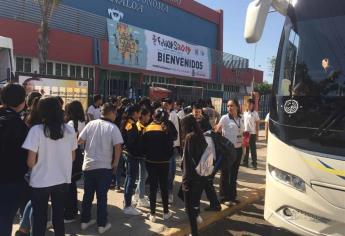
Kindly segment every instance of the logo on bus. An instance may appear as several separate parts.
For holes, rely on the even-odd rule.
[[[288,114],[294,114],[298,111],[299,107],[299,105],[298,101],[297,101],[293,99],[290,99],[286,101],[284,105],[284,111]]]

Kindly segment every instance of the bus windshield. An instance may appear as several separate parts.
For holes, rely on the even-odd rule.
[[[290,6],[282,34],[281,40],[276,62],[276,67],[274,79],[271,113],[273,124],[271,131],[283,140],[300,148],[339,157],[344,159],[345,153],[345,29],[343,25],[345,21],[345,1],[339,0],[299,0],[295,7]]]

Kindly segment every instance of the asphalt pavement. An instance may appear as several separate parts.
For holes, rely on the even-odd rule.
[[[249,206],[232,216],[230,216],[210,226],[201,232],[200,235],[203,236],[215,235],[220,236],[296,236],[296,235],[283,229],[278,228],[271,225],[266,221],[265,221],[263,216],[264,210],[264,202],[265,201],[261,200]]]

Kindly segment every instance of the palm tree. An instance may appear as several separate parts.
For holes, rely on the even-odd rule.
[[[49,41],[48,37],[49,31],[49,21],[54,11],[58,6],[61,1],[62,0],[35,0],[39,5],[41,13],[41,22],[40,27],[38,31],[38,48],[39,70],[40,74],[46,74],[46,65],[48,53],[48,47]]]

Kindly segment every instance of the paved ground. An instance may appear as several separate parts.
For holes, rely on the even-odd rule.
[[[201,232],[200,236],[208,236],[212,234],[219,236],[296,236],[296,235],[282,229],[274,227],[264,220],[263,216],[264,204],[263,200],[261,200],[251,205],[234,215],[226,218],[210,226]]]
[[[108,207],[109,220],[113,226],[111,230],[104,234],[109,236],[118,235],[140,235],[140,236],[161,234],[162,235],[182,235],[188,231],[188,223],[186,215],[183,209],[183,203],[175,195],[175,201],[171,209],[174,214],[173,218],[165,222],[161,219],[162,208],[159,204],[157,215],[158,217],[157,222],[153,224],[147,218],[148,209],[140,209],[144,212],[143,216],[133,217],[128,217],[122,213],[123,194],[116,193],[113,191],[109,191],[108,198]],[[254,170],[250,168],[245,168],[241,167],[240,171],[238,191],[243,203],[241,206],[230,208],[223,207],[222,213],[210,213],[202,212],[205,223],[202,227],[209,225],[245,207],[250,204],[256,199],[262,198],[264,190],[265,164],[266,149],[264,145],[258,144],[259,148],[258,153],[259,157],[258,164],[259,170]],[[91,236],[97,235],[96,226],[86,231],[81,231],[79,221],[66,226],[66,235],[72,235]],[[177,172],[175,193],[177,193],[179,185],[181,181],[181,172],[179,168]],[[82,199],[83,190],[81,184],[78,190],[78,200]],[[201,204],[202,209],[208,205],[204,195]],[[224,230],[233,226],[225,221],[222,225]],[[219,188],[219,176],[217,176],[215,183],[216,190]],[[94,219],[96,215],[96,206],[94,201],[93,215]],[[18,227],[18,223],[14,227],[14,232]],[[54,235],[51,230],[47,235]],[[250,225],[243,225],[243,227],[250,227]],[[211,235],[206,233],[203,235]]]

